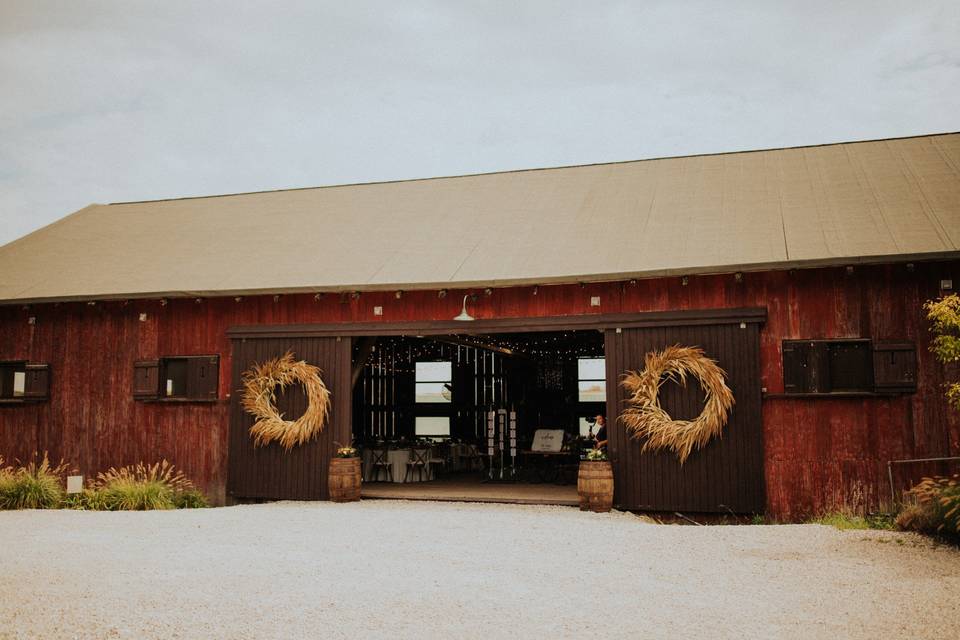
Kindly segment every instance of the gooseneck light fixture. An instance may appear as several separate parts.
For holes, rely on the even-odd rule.
[[[460,314],[453,318],[453,320],[458,321],[473,321],[476,319],[468,313],[467,308],[467,301],[470,295],[468,294],[464,296],[462,310]]]

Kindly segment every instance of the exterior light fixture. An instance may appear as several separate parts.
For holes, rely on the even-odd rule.
[[[447,294],[447,290],[446,289],[442,289],[438,291],[438,298],[443,299],[441,298],[445,298]]]
[[[689,277],[687,276],[682,276],[681,281],[682,286],[687,286],[689,283]]]
[[[395,293],[395,298],[397,299],[401,299],[403,295],[403,291],[401,290],[397,290]]]
[[[739,283],[743,282],[743,273],[741,272],[736,272],[735,275],[735,280],[738,284]]]
[[[460,314],[453,318],[453,320],[458,321],[473,321],[476,319],[468,313],[467,308],[467,301],[470,296],[469,294],[464,296],[462,310]]]
[[[854,266],[852,265],[847,265],[845,271],[848,276],[853,275],[854,271]]]

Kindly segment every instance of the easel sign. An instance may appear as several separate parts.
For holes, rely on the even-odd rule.
[[[535,433],[531,447],[531,451],[538,452],[561,452],[564,438],[564,431],[561,429],[537,429]]]

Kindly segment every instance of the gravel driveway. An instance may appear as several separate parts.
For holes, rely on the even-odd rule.
[[[960,553],[907,534],[837,530],[821,526],[664,526],[648,524],[628,513],[590,514],[572,508],[364,500],[355,504],[287,503],[175,512],[105,513],[63,511],[0,512],[0,637],[244,638],[361,637],[420,638],[687,637],[738,638],[960,638]]]

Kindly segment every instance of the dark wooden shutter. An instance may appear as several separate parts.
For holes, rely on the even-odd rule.
[[[807,378],[806,373],[809,348],[808,343],[796,341],[784,341],[782,345],[784,389],[784,393],[807,393]]]
[[[134,363],[134,374],[133,397],[138,400],[154,400],[159,398],[159,360],[141,360]]]
[[[187,397],[196,400],[216,400],[218,396],[218,374],[219,356],[197,356],[188,358],[188,372]]]
[[[806,341],[795,340],[782,342],[784,381],[785,393],[827,393],[831,390],[830,366],[830,356],[827,343],[820,341]]]
[[[50,381],[49,368],[49,364],[42,363],[40,364],[27,364],[25,367],[26,374],[25,379],[24,398],[36,401],[48,400],[49,396],[49,385]]]
[[[902,393],[915,392],[917,388],[916,379],[916,352],[915,345],[911,343],[881,343],[873,345],[873,368],[875,389],[879,392]]]

